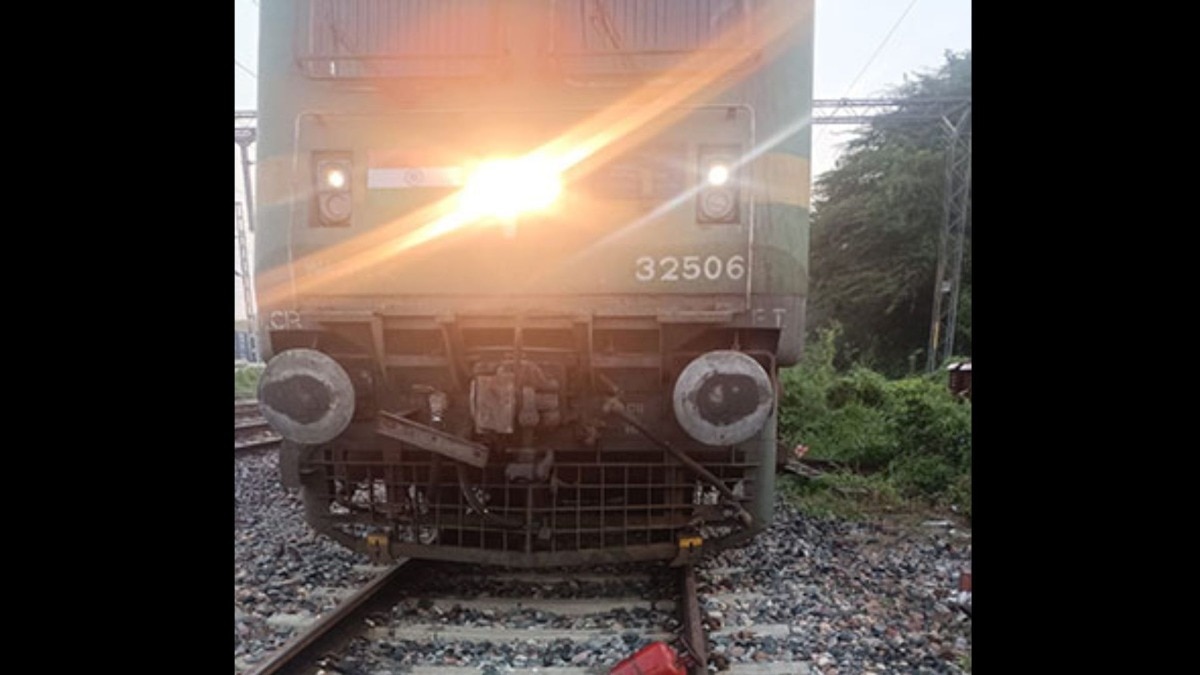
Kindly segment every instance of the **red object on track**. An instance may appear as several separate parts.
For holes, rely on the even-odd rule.
[[[609,675],[687,675],[687,670],[680,662],[678,654],[669,646],[662,642],[655,642],[648,645],[616,665],[613,669],[609,671]]]

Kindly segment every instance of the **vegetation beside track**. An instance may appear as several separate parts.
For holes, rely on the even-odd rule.
[[[949,393],[945,368],[931,374],[891,379],[857,364],[841,371],[834,366],[838,326],[821,331],[809,342],[803,363],[781,372],[783,394],[780,404],[779,438],[789,453],[799,445],[807,446],[806,458],[835,462],[839,467],[812,478],[787,474],[780,479],[780,492],[813,512],[848,516],[941,509],[950,510],[970,520],[971,511],[971,402]]]
[[[235,399],[250,398],[256,398],[259,378],[265,366],[260,363],[247,363],[243,361],[235,361],[235,373],[234,377]]]

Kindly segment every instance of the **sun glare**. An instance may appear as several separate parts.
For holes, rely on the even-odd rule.
[[[746,49],[739,30],[716,36],[707,50],[699,50],[681,62],[677,79],[665,89],[655,81],[644,83],[524,157],[487,160],[470,171],[464,188],[458,193],[322,251],[279,271],[278,279],[269,278],[259,285],[270,289],[260,303],[269,304],[278,296],[293,295],[362,271],[430,241],[493,217],[511,224],[522,214],[548,210],[556,204],[563,189],[562,175],[605,151],[614,153],[670,125],[688,112],[687,103],[714,83],[749,63],[750,57],[785,35],[794,18],[778,19],[770,12],[752,22],[765,28],[754,33],[755,49]],[[709,185],[721,185],[733,177],[731,166],[704,173]],[[644,220],[679,202],[699,186],[665,203],[638,220]],[[759,145],[743,163],[772,147],[777,141]],[[771,6],[774,12],[787,11],[787,2]],[[298,277],[292,276],[295,269],[310,270]],[[330,186],[339,179],[326,175]]]
[[[459,199],[459,208],[463,215],[472,218],[494,217],[503,220],[511,220],[523,213],[547,210],[556,202],[562,190],[562,179],[554,163],[536,155],[513,159],[496,159],[481,163],[470,173]]]

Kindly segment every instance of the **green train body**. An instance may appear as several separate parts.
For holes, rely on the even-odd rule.
[[[347,546],[385,558],[402,556],[536,566],[661,559],[679,562],[744,541],[770,522],[774,490],[777,371],[801,356],[807,276],[813,2],[785,0],[262,0],[258,116],[256,276],[260,339],[269,360],[259,394],[264,413],[286,438],[280,462],[285,484],[302,488],[309,524]]]

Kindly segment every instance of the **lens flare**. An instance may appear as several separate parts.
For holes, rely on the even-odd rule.
[[[346,184],[346,175],[344,170],[340,168],[334,167],[326,170],[324,175],[326,186],[333,189],[342,189]]]
[[[567,170],[586,175],[589,160],[615,155],[668,127],[689,111],[688,103],[705,94],[706,89],[753,67],[755,56],[779,48],[794,36],[789,32],[799,19],[791,2],[764,2],[753,18],[715,36],[708,46],[683,59],[675,72],[631,88],[628,92],[536,149],[533,156],[558,158],[552,163],[552,183],[561,189],[560,173]],[[480,219],[466,212],[466,205],[478,211],[488,199],[473,195],[492,191],[474,188],[469,199],[463,190],[317,252],[258,273],[259,306],[280,304],[310,293],[319,293],[325,286],[378,267],[415,248],[468,227]],[[613,237],[642,228],[702,191],[716,192],[700,182],[608,235]],[[811,118],[806,116],[759,144],[736,164],[744,166],[811,125]],[[577,256],[563,260],[564,266],[579,262]]]
[[[717,186],[724,185],[728,180],[730,176],[730,171],[727,165],[718,163],[710,167],[707,174],[707,180],[710,185]]]
[[[496,159],[481,163],[470,173],[459,199],[459,209],[462,214],[471,218],[495,217],[504,220],[511,220],[523,213],[547,210],[556,202],[562,190],[561,175],[555,163],[536,155],[512,159]]]

